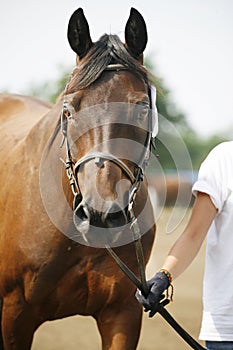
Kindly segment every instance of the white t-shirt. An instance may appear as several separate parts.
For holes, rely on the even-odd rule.
[[[200,335],[200,339],[214,341],[233,341],[233,141],[222,143],[213,149],[202,164],[199,173],[197,182],[193,185],[193,193],[202,192],[207,193],[218,210],[217,215],[209,230],[207,237],[207,244],[205,269],[203,291],[203,312],[202,325]]]

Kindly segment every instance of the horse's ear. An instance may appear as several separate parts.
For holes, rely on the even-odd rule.
[[[139,59],[145,49],[147,42],[147,31],[146,24],[143,17],[142,16],[136,9],[132,8],[131,9],[131,10],[129,18],[126,24],[125,31],[125,40],[126,46],[129,51],[135,58]]]
[[[78,8],[72,15],[69,21],[67,35],[69,43],[71,47],[76,53],[79,57],[80,58],[84,57],[87,53],[92,45],[92,41],[90,35],[89,26],[87,21],[84,15],[83,10],[82,8]]]

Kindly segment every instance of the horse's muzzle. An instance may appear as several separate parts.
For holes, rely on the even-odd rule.
[[[123,228],[128,222],[126,209],[121,207],[117,202],[113,201],[109,201],[104,211],[97,210],[90,206],[83,199],[74,211],[74,215],[73,218],[76,229],[82,234],[86,241],[92,240],[90,236],[98,232],[98,236],[101,241],[106,241],[106,243],[113,240],[117,240],[117,236],[113,237],[117,232],[118,227],[120,232]],[[103,232],[100,237],[99,232]],[[94,237],[97,239],[97,236]],[[103,229],[103,231],[100,230]]]
[[[75,210],[74,213],[80,223],[84,223],[86,222],[90,225],[94,227],[110,228],[114,228],[121,227],[127,224],[127,219],[126,210],[117,203],[113,201],[103,213],[91,207],[86,203],[82,200]]]

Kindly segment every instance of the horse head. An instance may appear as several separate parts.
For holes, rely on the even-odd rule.
[[[132,9],[125,28],[125,43],[122,43],[118,36],[105,34],[94,44],[91,39],[88,23],[82,9],[78,9],[71,16],[68,27],[68,40],[77,57],[77,65],[74,70],[63,94],[62,131],[66,142],[68,177],[72,178],[74,221],[77,230],[82,233],[86,241],[90,241],[90,232],[98,230],[108,232],[104,237],[108,236],[110,232],[118,232],[129,223],[129,206],[134,201],[135,191],[141,197],[136,211],[142,210],[142,203],[146,204],[147,196],[146,191],[139,188],[150,149],[152,125],[151,106],[151,94],[148,73],[143,65],[143,52],[147,43],[147,31],[144,19],[137,10]]]

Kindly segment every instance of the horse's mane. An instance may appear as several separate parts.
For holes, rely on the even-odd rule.
[[[71,78],[64,91],[64,94],[69,94],[81,89],[85,89],[97,80],[101,76],[102,72],[106,69],[109,64],[120,64],[129,70],[136,74],[143,80],[147,83],[149,79],[149,73],[145,67],[141,65],[139,61],[132,57],[120,39],[117,35],[110,35],[104,34],[97,42],[93,44],[87,55],[82,60],[80,65],[75,68],[72,74]]]

